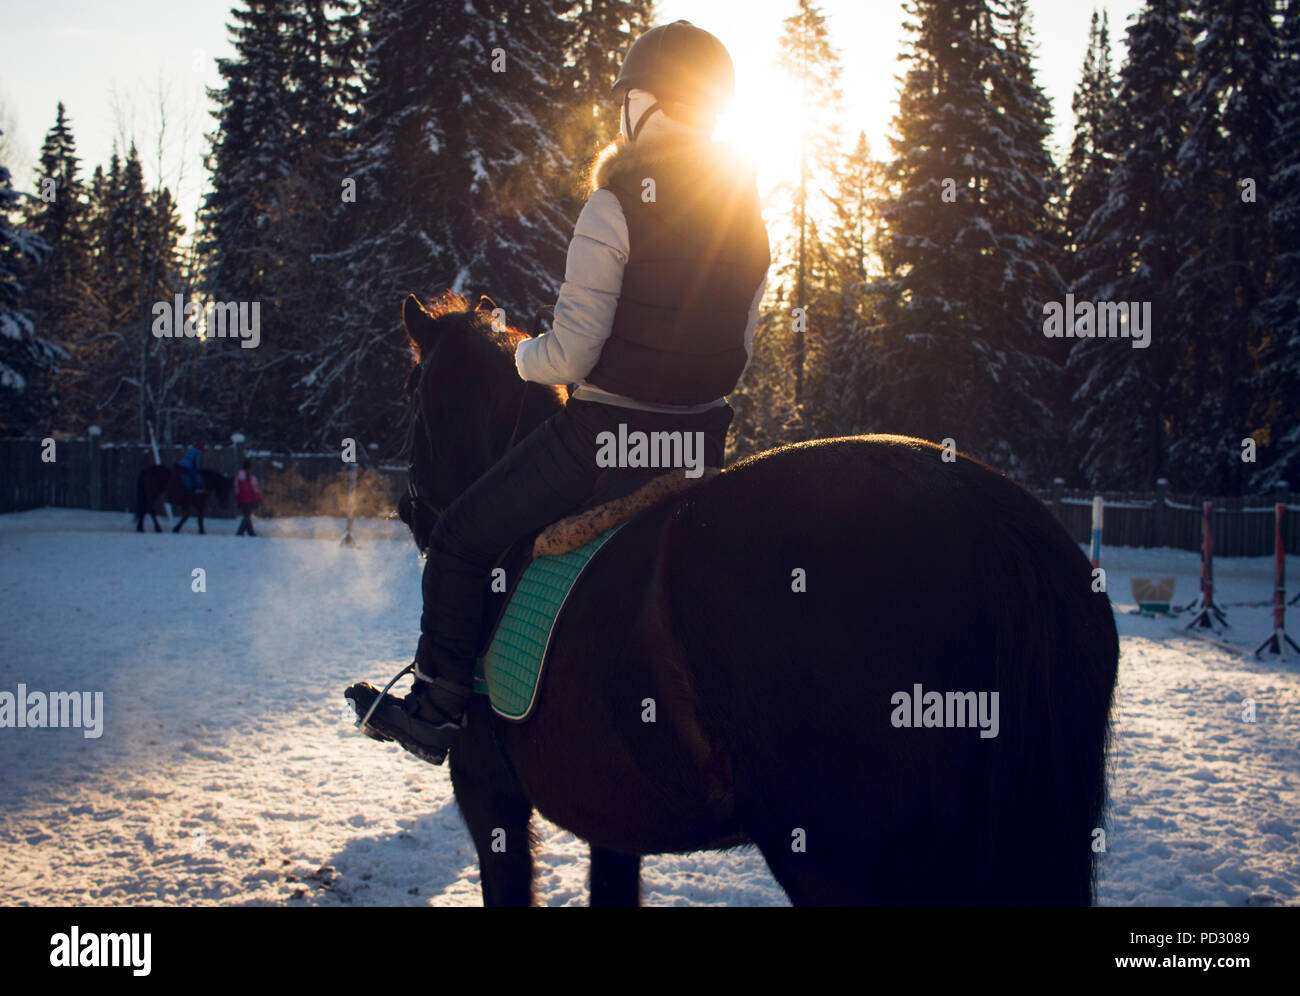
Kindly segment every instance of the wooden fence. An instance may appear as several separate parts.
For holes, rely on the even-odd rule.
[[[155,463],[150,447],[132,443],[100,443],[96,437],[58,440],[53,463],[42,462],[41,439],[0,439],[0,513],[45,506],[134,511],[136,480],[141,469]],[[1156,547],[1197,550],[1201,547],[1201,496],[1173,495],[1163,486],[1145,493],[1102,493],[1105,502],[1103,546]],[[1279,491],[1265,495],[1215,499],[1211,519],[1216,556],[1265,556],[1274,553],[1274,502],[1285,502],[1289,507],[1282,531],[1288,553],[1300,554],[1300,494]],[[337,453],[278,453],[262,450],[244,450],[235,443],[207,448],[202,465],[233,476],[244,456],[252,457],[264,479],[274,471],[293,469],[309,483],[348,472]],[[1056,489],[1038,494],[1077,542],[1086,544],[1090,540],[1092,492]],[[373,467],[385,477],[393,501],[406,487],[406,468],[388,465]],[[171,466],[183,455],[183,446],[161,446],[161,462]],[[235,515],[232,506],[209,513],[219,517]],[[363,453],[361,467],[368,466]]]
[[[1102,545],[1106,547],[1162,547],[1199,551],[1201,543],[1202,496],[1174,495],[1164,486],[1155,491],[1147,493],[1102,493],[1104,504]],[[1280,490],[1263,495],[1209,499],[1213,504],[1210,519],[1215,555],[1224,557],[1273,555],[1274,549],[1274,504],[1281,501],[1289,506],[1282,529],[1287,552],[1300,555],[1300,495]],[[1038,494],[1077,542],[1088,543],[1091,531],[1091,509],[1094,492],[1057,490]]]
[[[142,469],[160,462],[171,467],[184,455],[184,446],[159,446],[160,460],[156,461],[150,446],[134,443],[100,443],[97,436],[55,441],[52,463],[42,459],[43,442],[36,438],[0,438],[0,513],[49,506],[135,512],[137,480]],[[246,449],[235,444],[206,447],[202,466],[233,477],[245,457],[255,460],[255,472],[265,477],[272,471],[294,470],[307,482],[317,482],[329,476],[346,476],[349,466],[341,461],[339,454],[285,453]],[[406,485],[406,468],[380,464],[373,468],[385,478],[394,501]],[[223,508],[214,508],[210,501],[207,515],[217,518],[236,516],[233,499]],[[360,466],[369,467],[363,453]]]

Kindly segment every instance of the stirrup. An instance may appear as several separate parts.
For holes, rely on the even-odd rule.
[[[369,732],[368,722],[371,716],[394,684],[407,674],[415,670],[416,665],[413,661],[396,674],[381,691],[364,715],[355,723],[356,727],[368,736],[373,735]]]

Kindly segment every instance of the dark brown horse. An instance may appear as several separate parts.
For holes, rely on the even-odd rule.
[[[215,495],[218,508],[227,505],[233,482],[231,478],[208,469],[200,469],[200,474],[205,484],[205,490],[196,491],[189,488],[180,472],[175,468],[162,465],[152,465],[140,471],[137,485],[136,516],[137,532],[144,532],[144,517],[147,512],[151,516],[156,532],[161,532],[154,505],[161,498],[183,514],[171,531],[178,533],[188,519],[191,509],[196,513],[200,535],[205,533],[204,511],[209,495]]]
[[[450,765],[455,794],[478,851],[486,904],[528,904],[533,899],[529,825],[533,809],[591,843],[591,903],[636,904],[640,855],[755,845],[795,904],[982,905],[1087,905],[1094,894],[1094,832],[1103,825],[1106,750],[1119,644],[1108,596],[1093,592],[1089,562],[1041,502],[1009,479],[966,457],[948,461],[935,445],[904,437],[867,436],[790,445],[744,460],[706,483],[643,512],[610,540],[581,577],[554,632],[539,702],[527,722],[507,723],[477,697]],[[517,417],[526,433],[565,403],[559,390],[520,383],[512,357],[521,332],[491,327],[490,315],[445,295],[431,312],[412,296],[403,307],[404,326],[420,357],[412,383],[412,475],[420,501],[403,503],[404,516],[423,548],[433,518],[503,453]]]

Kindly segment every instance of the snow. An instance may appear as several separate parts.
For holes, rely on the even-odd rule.
[[[260,520],[257,540],[235,538],[235,520],[209,520],[209,535],[136,534],[122,514],[44,508],[0,518],[0,689],[102,690],[106,709],[102,739],[85,739],[79,730],[0,729],[0,903],[87,904],[477,905],[480,901],[475,855],[454,803],[446,772],[357,734],[340,690],[361,678],[383,684],[414,650],[421,565],[401,523],[363,520],[355,525],[358,548],[339,547],[344,523],[335,519]],[[1130,577],[1175,575],[1179,605],[1197,593],[1198,561],[1194,552],[1106,549],[1102,554],[1123,640],[1111,774],[1112,807],[1099,898],[1106,905],[1297,904],[1300,900],[1300,664],[1256,660],[1171,634],[1172,621],[1128,616]],[[642,894],[647,905],[769,905],[787,902],[755,850],[645,858]],[[1252,646],[1270,632],[1271,558],[1216,560],[1217,592],[1241,646]],[[545,905],[585,905],[586,847],[571,835],[537,818],[537,894]],[[191,571],[206,570],[206,593],[191,592]],[[1256,702],[1256,723],[1241,721],[1246,698]],[[1287,566],[1300,579],[1300,557]]]

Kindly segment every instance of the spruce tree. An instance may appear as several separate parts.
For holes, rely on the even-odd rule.
[[[1177,377],[1185,344],[1173,289],[1181,255],[1173,220],[1180,210],[1176,156],[1186,133],[1185,99],[1192,44],[1184,0],[1150,0],[1127,30],[1127,56],[1120,73],[1114,113],[1101,141],[1118,156],[1107,183],[1106,197],[1081,231],[1074,293],[1079,300],[1151,305],[1150,346],[1135,350],[1130,339],[1077,338],[1069,341],[1067,368],[1074,386],[1072,431],[1074,463],[1085,482],[1096,487],[1150,488],[1161,475],[1182,486],[1167,456],[1177,414]]]
[[[1000,158],[989,167],[985,196],[995,241],[986,311],[987,342],[993,351],[983,387],[988,404],[1001,406],[1002,455],[996,457],[1001,465],[1027,475],[1055,474],[1060,470],[1066,433],[1057,418],[1066,356],[1061,341],[1044,335],[1044,310],[1047,303],[1062,301],[1067,288],[1059,270],[1064,260],[1064,230],[1061,215],[1064,190],[1061,174],[1048,149],[1052,112],[1048,97],[1037,84],[1033,66],[1034,40],[1027,0],[1008,0],[990,6],[989,21],[999,39],[990,73],[991,126],[1000,140],[995,147]]]
[[[295,0],[283,42],[291,96],[287,112],[291,124],[290,166],[283,178],[271,184],[265,226],[274,239],[275,263],[266,280],[272,307],[265,312],[274,322],[257,351],[232,351],[221,359],[235,375],[225,397],[231,424],[245,429],[251,436],[293,449],[318,436],[299,404],[270,404],[269,399],[296,397],[301,379],[311,370],[312,354],[320,349],[346,305],[341,258],[356,237],[355,217],[347,213],[349,134],[360,98],[359,74],[364,42],[360,12],[352,0]]]
[[[1115,112],[1115,81],[1111,64],[1108,13],[1093,9],[1088,44],[1080,81],[1073,96],[1072,107],[1075,117],[1074,135],[1065,170],[1065,178],[1068,189],[1065,216],[1067,247],[1071,255],[1066,264],[1066,275],[1072,282],[1078,275],[1074,254],[1078,251],[1083,229],[1106,196],[1108,177],[1114,167],[1115,150],[1108,147],[1108,137],[1113,136],[1112,119]]]
[[[159,301],[170,304],[180,287],[180,240],[184,233],[173,197],[166,188],[149,189],[135,144],[131,145],[124,159],[114,149],[107,170],[97,166],[90,183],[86,233],[91,256],[86,280],[95,290],[83,321],[68,332],[68,344],[76,362],[62,382],[70,397],[70,417],[77,428],[94,421],[111,437],[133,436],[147,443],[151,426],[162,443],[165,419],[177,419],[178,367],[193,354],[196,344],[186,339],[160,340],[153,335],[153,306]],[[204,414],[193,409],[184,415],[192,424]]]
[[[575,0],[567,12],[566,20],[570,27],[563,79],[566,90],[562,103],[571,110],[560,123],[560,138],[568,160],[578,167],[590,163],[601,148],[619,134],[621,104],[612,98],[610,90],[621,66],[623,57],[634,40],[653,25],[653,0]],[[576,199],[585,200],[582,170],[574,170],[572,176],[562,177],[559,186],[572,185]]]
[[[1263,200],[1268,204],[1273,250],[1272,278],[1260,309],[1263,334],[1254,393],[1257,405],[1254,415],[1262,445],[1260,449],[1260,472],[1253,484],[1261,488],[1286,482],[1293,490],[1300,487],[1300,0],[1287,0],[1282,9],[1275,76],[1278,95],[1276,133],[1271,144],[1273,168]]]
[[[52,398],[34,389],[34,380],[53,369],[62,354],[59,347],[37,335],[27,305],[23,273],[43,258],[49,249],[38,236],[22,227],[16,219],[23,195],[14,189],[9,168],[0,163],[0,432],[16,434],[43,427],[43,420],[51,416]]]
[[[57,336],[61,326],[75,324],[82,299],[92,290],[85,284],[86,255],[84,223],[85,191],[79,176],[80,162],[75,149],[75,142],[63,102],[58,102],[55,122],[47,134],[41,149],[34,196],[28,203],[26,226],[40,237],[50,249],[41,265],[32,271],[28,280],[29,302],[37,328]]]
[[[885,165],[875,160],[865,134],[860,132],[852,150],[842,155],[834,169],[830,193],[831,223],[819,247],[826,277],[825,306],[821,309],[826,333],[813,341],[807,399],[816,436],[837,436],[872,431],[861,388],[867,377],[873,341],[869,332],[881,303],[879,296],[869,290],[881,277],[879,257],[879,216]]]
[[[311,365],[301,384],[302,408],[323,436],[345,434],[371,439],[394,451],[400,444],[393,430],[404,402],[394,394],[409,361],[398,320],[400,302],[406,293],[429,295],[450,289],[470,295],[489,294],[513,324],[527,325],[537,309],[553,304],[563,276],[564,254],[575,220],[546,180],[572,169],[557,136],[565,108],[561,58],[571,28],[562,17],[564,4],[506,0],[478,0],[473,4],[436,5],[398,0],[363,7],[369,25],[364,97],[354,135],[356,149],[348,174],[357,180],[357,201],[342,210],[355,236],[339,258],[347,303],[331,331],[310,354]]]
[[[1175,220],[1179,262],[1175,277],[1177,324],[1185,339],[1181,392],[1176,402],[1178,432],[1170,440],[1169,458],[1186,485],[1213,493],[1240,493],[1252,466],[1242,460],[1241,440],[1257,428],[1260,413],[1253,410],[1254,359],[1265,339],[1261,310],[1271,258],[1268,217],[1272,191],[1259,192],[1258,185],[1269,183],[1279,95],[1273,79],[1277,61],[1272,0],[1197,0],[1192,10],[1200,35],[1191,69],[1187,133],[1177,155],[1179,210]]]
[[[1058,193],[1055,170],[1046,151],[1048,104],[1033,79],[1028,28],[1023,5],[970,1],[912,0],[907,30],[913,35],[892,143],[897,156],[890,169],[891,196],[882,213],[887,230],[882,245],[887,279],[874,288],[885,295],[866,377],[870,418],[876,427],[937,440],[953,438],[959,448],[1028,478],[1055,460],[1046,433],[1056,376],[1043,333],[1043,305],[1060,295],[1058,225],[1051,210]]]
[[[202,250],[211,263],[206,279],[207,290],[218,300],[258,301],[267,296],[267,274],[277,259],[277,240],[266,224],[266,215],[274,209],[273,190],[292,170],[292,115],[305,109],[290,86],[288,34],[291,0],[245,0],[245,7],[232,9],[233,24],[228,25],[237,56],[216,62],[225,86],[207,91],[217,106],[218,129],[211,137],[211,187],[202,204],[203,231]]]
[[[825,333],[825,316],[817,305],[824,296],[824,281],[819,279],[818,262],[822,255],[814,231],[817,218],[825,206],[820,192],[828,190],[835,158],[839,151],[839,134],[837,121],[842,95],[838,82],[841,70],[840,55],[831,44],[824,12],[810,0],[797,0],[796,12],[786,19],[780,42],[780,64],[794,81],[800,95],[800,120],[794,124],[799,151],[799,173],[790,201],[793,230],[789,247],[778,247],[778,255],[783,257],[777,268],[777,275],[792,280],[791,296],[795,308],[803,310],[804,320],[791,323],[791,364],[793,376],[793,404],[797,414],[802,410],[808,353],[808,328]]]

